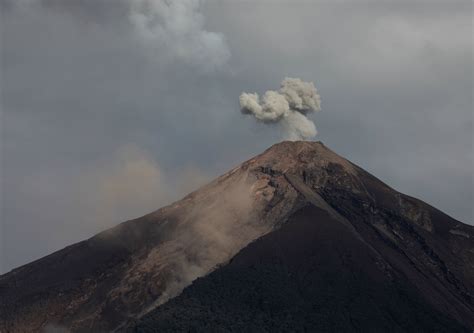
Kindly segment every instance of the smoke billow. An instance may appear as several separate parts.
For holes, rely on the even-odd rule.
[[[162,59],[166,52],[169,59],[179,59],[185,63],[195,66],[204,71],[211,71],[223,67],[228,61],[230,54],[224,35],[220,33],[208,31],[204,28],[205,21],[201,10],[202,0],[178,0],[174,1],[160,0],[131,0],[130,21],[139,37],[150,47],[155,47]]]
[[[253,115],[259,121],[266,123],[280,123],[283,127],[286,134],[286,139],[291,140],[304,140],[312,138],[318,134],[314,122],[306,117],[308,113],[315,112],[320,110],[320,97],[317,90],[312,82],[305,82],[298,78],[285,78],[281,83],[279,91],[270,90],[265,92],[261,99],[257,93],[242,93],[239,99],[242,113]]]

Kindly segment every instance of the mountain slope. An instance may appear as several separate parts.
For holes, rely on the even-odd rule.
[[[416,316],[407,317],[407,322],[427,323],[436,316],[435,327],[474,327],[474,228],[454,220],[422,202],[397,192],[319,143],[313,142],[284,142],[274,146],[174,204],[138,219],[123,223],[88,240],[78,243],[0,277],[0,332],[36,331],[50,323],[66,326],[74,331],[108,331],[119,328],[126,322],[144,324],[148,312],[178,294],[195,279],[217,270],[202,282],[234,266],[234,261],[225,266],[236,254],[253,241],[260,239],[241,252],[239,256],[268,237],[275,237],[289,228],[287,239],[298,239],[299,232],[291,231],[302,223],[306,226],[311,223],[315,240],[324,240],[323,253],[330,254],[339,235],[346,234],[347,249],[341,255],[358,254],[352,266],[345,261],[338,266],[324,266],[321,272],[311,272],[316,280],[340,270],[342,276],[358,266],[355,282],[349,279],[348,287],[363,292],[362,285],[378,281],[380,288],[366,291],[378,301],[367,301],[371,306],[395,298],[394,304],[421,310]],[[199,280],[181,296],[149,313],[157,325],[167,318],[162,312],[189,294],[192,299],[200,293]],[[309,246],[304,253],[314,252],[314,259],[303,256],[302,263],[311,265],[318,261],[316,248]],[[380,309],[381,318],[392,312],[391,307]],[[326,236],[321,238],[316,232],[322,228],[329,228]],[[200,307],[182,306],[192,313]],[[316,288],[308,304],[319,294]],[[222,284],[219,292],[226,294]],[[396,297],[401,289],[404,296]],[[168,313],[174,316],[172,308]]]
[[[325,211],[310,204],[293,214],[282,228],[264,236],[244,249],[232,259],[230,263],[207,276],[197,280],[179,296],[146,315],[130,328],[129,332],[224,331],[247,332],[307,331],[328,332],[389,332],[393,331],[404,332],[422,331],[433,332],[455,332],[464,330],[462,326],[433,308],[401,273],[379,258],[375,251],[355,237],[351,231]]]
[[[65,326],[75,331],[109,331],[115,329],[130,317],[135,317],[174,296],[193,280],[211,271],[218,265],[224,263],[250,242],[282,223],[298,203],[298,194],[285,183],[277,189],[270,186],[257,174],[240,166],[179,201],[143,217],[123,223],[88,240],[75,244],[0,277],[0,332],[29,332],[39,330],[48,323]]]

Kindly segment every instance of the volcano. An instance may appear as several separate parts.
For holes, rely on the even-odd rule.
[[[122,223],[89,239],[72,245],[50,255],[0,276],[0,332],[36,332],[58,327],[74,332],[253,331],[355,331],[388,331],[471,332],[474,328],[474,228],[455,220],[424,202],[398,192],[320,143],[320,142],[280,142],[175,203],[139,218]]]

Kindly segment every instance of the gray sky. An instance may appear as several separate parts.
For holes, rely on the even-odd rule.
[[[398,190],[421,199],[464,222],[473,224],[473,106],[472,1],[344,1],[260,1],[207,2],[185,1],[170,9],[163,6],[164,1],[138,0],[123,1],[101,0],[0,0],[1,20],[1,218],[1,273],[94,234],[121,221],[142,215],[168,203],[280,140],[282,133],[279,128],[256,123],[239,112],[238,97],[242,91],[263,93],[267,89],[277,89],[280,81],[287,76],[314,82],[322,98],[322,111],[313,116],[319,133],[316,138]]]

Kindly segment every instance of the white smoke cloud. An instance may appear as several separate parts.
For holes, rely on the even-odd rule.
[[[131,0],[130,21],[138,35],[147,46],[156,49],[161,57],[166,53],[169,59],[177,59],[194,66],[204,71],[211,71],[223,67],[231,56],[223,34],[204,30],[204,17],[200,11],[202,0]]]
[[[312,82],[305,82],[298,78],[286,78],[281,82],[281,86],[279,91],[268,90],[260,101],[258,93],[241,93],[239,100],[242,113],[252,115],[259,121],[266,123],[281,123],[284,129],[286,135],[286,139],[294,141],[310,139],[317,135],[315,124],[305,116],[311,112],[315,112],[320,110],[320,97],[317,90]]]
[[[201,11],[202,5],[205,0],[129,0],[112,4],[118,15],[127,14],[132,29],[132,33],[140,42],[139,47],[144,49],[155,61],[161,62],[165,65],[175,61],[189,65],[203,72],[211,72],[225,67],[229,60],[231,54],[223,33],[209,31],[205,29],[205,18]],[[68,1],[28,0],[0,0],[0,10],[10,8],[21,10],[36,10],[40,8],[53,9],[59,9],[61,13],[70,13],[78,17],[85,15],[88,20],[95,15],[106,15],[111,9],[108,2],[91,0],[85,1]],[[100,19],[101,24],[105,23]]]

